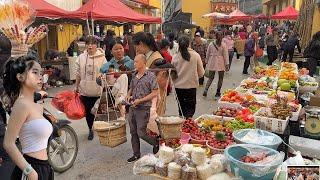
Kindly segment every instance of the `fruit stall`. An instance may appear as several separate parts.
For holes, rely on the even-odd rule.
[[[161,137],[167,137],[160,140],[160,149],[157,155],[147,155],[135,162],[133,169],[134,174],[151,176],[162,179],[204,179],[217,180],[240,179],[286,179],[288,165],[320,165],[319,161],[315,158],[319,152],[311,151],[307,154],[299,146],[303,143],[290,144],[290,135],[309,134],[301,138],[316,140],[320,137],[318,108],[300,104],[298,100],[300,96],[311,93],[319,88],[315,79],[309,76],[306,69],[298,70],[297,64],[284,62],[278,65],[256,67],[253,75],[242,81],[236,89],[226,90],[218,101],[218,107],[209,114],[205,114],[195,119],[177,120],[177,117],[166,117],[161,119],[166,121],[166,131],[160,130]],[[297,129],[290,124],[298,124]],[[164,123],[158,122],[159,127]]]

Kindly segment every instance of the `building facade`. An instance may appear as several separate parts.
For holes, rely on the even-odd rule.
[[[174,13],[180,10],[184,13],[191,13],[192,24],[199,26],[205,30],[207,32],[213,27],[214,23],[212,19],[210,18],[203,18],[202,16],[209,13],[213,12],[217,12],[224,13],[228,14],[235,10],[237,6],[237,0],[200,0],[195,2],[194,0],[164,0],[164,17],[166,21],[171,19]]]
[[[65,52],[67,50],[71,43],[73,41],[76,39],[81,37],[83,33],[82,30],[82,26],[77,24],[63,23],[56,25],[48,25],[49,31],[47,37],[43,39],[35,45],[36,50],[37,49],[39,56],[43,59],[44,59],[44,55],[46,51],[50,49],[57,50],[61,52]],[[62,9],[70,11],[76,10],[82,6],[82,0],[70,0],[66,1],[56,0],[46,0],[47,2],[56,6]]]
[[[162,17],[162,0],[121,0],[123,3],[137,12],[143,14],[156,17]],[[121,36],[123,32],[129,30],[130,28],[132,32],[136,32],[143,31],[150,32],[154,35],[160,27],[162,25],[158,24],[139,24],[135,25],[128,25],[118,28],[120,27],[114,27],[112,28],[116,28],[116,33]],[[106,27],[110,29],[110,26]]]

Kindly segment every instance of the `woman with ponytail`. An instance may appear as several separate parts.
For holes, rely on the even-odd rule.
[[[54,178],[53,171],[48,161],[47,152],[46,150],[49,137],[51,134],[53,129],[51,123],[43,117],[43,106],[34,102],[34,96],[35,92],[41,90],[42,86],[42,69],[39,63],[34,60],[34,58],[27,56],[23,56],[16,59],[10,58],[5,66],[5,70],[3,76],[3,81],[4,89],[7,101],[7,108],[11,110],[11,113],[4,140],[4,147],[16,166],[12,173],[11,179],[18,180],[25,178],[25,177],[30,180],[46,180]],[[15,143],[16,139],[18,136],[22,147],[22,153],[20,152]]]
[[[174,80],[174,83],[179,102],[180,102],[181,110],[179,108],[179,114],[187,118],[192,118],[195,112],[196,106],[196,90],[199,85],[199,78],[203,77],[205,71],[204,70],[201,58],[199,54],[190,48],[190,38],[186,36],[183,36],[178,39],[179,48],[179,52],[174,57],[172,62],[178,74],[178,78]]]
[[[147,61],[147,67],[150,68],[155,68],[155,62],[158,60],[162,60],[163,58],[160,53],[155,40],[152,34],[143,32],[137,32],[133,37],[133,42],[135,46],[136,52],[136,54],[142,54],[146,55]]]
[[[136,53],[137,54],[143,54],[145,55],[147,60],[146,64],[147,68],[158,68],[158,65],[165,61],[160,53],[155,40],[152,34],[143,32],[137,32],[133,37],[133,44],[135,45]],[[165,114],[166,107],[166,103],[167,89],[168,83],[166,83],[168,80],[168,75],[166,71],[162,71],[157,73],[156,74],[157,78],[157,82],[159,86],[159,93],[158,97],[153,99],[152,104],[152,106],[150,110],[150,118],[148,126],[148,129],[155,133],[159,134],[159,133],[155,120],[157,116],[161,116]]]

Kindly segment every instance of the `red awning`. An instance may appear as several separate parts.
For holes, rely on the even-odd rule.
[[[262,14],[254,15],[253,14],[253,18],[258,19],[269,19],[269,17],[261,13]]]
[[[29,4],[36,12],[36,17],[53,19],[57,19],[66,17],[68,13],[68,11],[66,11],[55,6],[43,0],[26,0]]]
[[[271,16],[271,19],[278,19],[293,20],[297,20],[298,16],[299,16],[299,12],[294,8],[291,6],[290,6],[286,8],[282,11],[278,13]]]
[[[235,10],[229,14],[229,17],[232,18],[251,18],[249,17],[251,16],[247,15],[238,9]]]
[[[89,0],[88,2],[77,10],[73,12],[71,12],[68,16],[68,18],[72,18],[87,19],[88,17],[92,17],[95,20],[116,21],[114,22],[124,22],[147,23],[161,23],[161,18],[145,15],[138,13],[122,3],[118,0]]]
[[[228,19],[224,19],[220,21],[223,23],[228,24],[238,21],[243,21],[250,20],[251,18],[251,16],[249,15],[247,15],[239,10],[240,9],[237,9],[235,10],[229,14],[229,18]]]

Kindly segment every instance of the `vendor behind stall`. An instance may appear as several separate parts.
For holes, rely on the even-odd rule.
[[[73,57],[75,52],[77,56],[78,54],[79,56],[80,52],[78,44],[78,40],[77,39],[73,41],[68,48],[67,51],[68,56],[72,57],[72,55]]]

